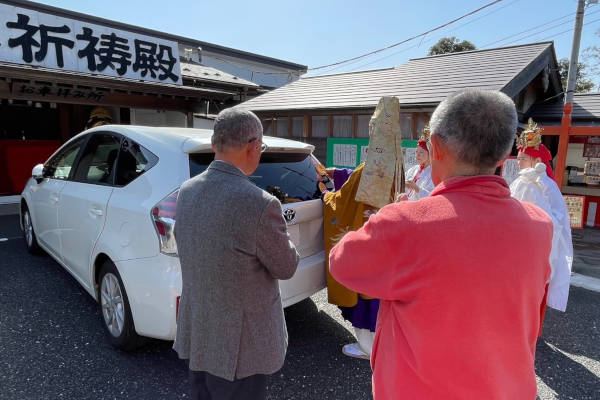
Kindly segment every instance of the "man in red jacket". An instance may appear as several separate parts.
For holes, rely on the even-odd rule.
[[[453,95],[442,102],[431,116],[432,178],[436,187],[429,197],[413,202],[394,203],[383,208],[361,229],[347,234],[330,252],[330,270],[335,279],[350,289],[381,300],[371,364],[373,371],[373,392],[375,400],[394,399],[534,399],[536,395],[534,359],[547,282],[550,274],[549,258],[552,236],[552,223],[543,211],[536,206],[514,200],[504,179],[493,174],[498,164],[510,151],[516,135],[517,116],[514,104],[510,98],[499,92],[468,90]]]

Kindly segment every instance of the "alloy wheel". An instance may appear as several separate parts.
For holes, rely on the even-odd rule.
[[[31,247],[33,244],[33,229],[29,212],[25,211],[23,218],[23,223],[24,227],[25,237],[28,247]]]
[[[122,291],[117,277],[113,274],[109,272],[104,275],[101,284],[101,305],[104,321],[109,331],[114,337],[118,337],[122,334],[124,325],[124,316],[125,312]]]

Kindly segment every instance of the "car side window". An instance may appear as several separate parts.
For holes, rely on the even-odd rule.
[[[121,143],[120,137],[109,133],[95,133],[89,140],[86,145],[79,162],[74,175],[74,180],[80,182],[95,184],[113,185],[114,171]]]
[[[64,180],[68,179],[72,168],[75,162],[83,144],[86,138],[83,137],[68,144],[63,148],[43,166],[43,177]]]
[[[118,161],[116,176],[116,186],[125,186],[150,169],[158,163],[158,157],[147,149],[135,142],[127,138],[124,138],[121,145],[121,150]]]

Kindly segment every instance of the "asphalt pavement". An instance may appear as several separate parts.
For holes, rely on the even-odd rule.
[[[108,343],[101,325],[98,306],[70,275],[48,256],[32,256],[26,252],[16,216],[0,216],[0,399],[184,399],[188,397],[187,368],[172,349],[172,343],[153,340],[137,351],[127,353],[114,350]],[[290,340],[285,366],[268,380],[268,399],[371,399],[370,369],[368,361],[349,358],[341,354],[341,346],[352,341],[351,328],[342,318],[337,308],[327,303],[325,290],[308,299],[285,310]],[[567,313],[548,311],[543,336],[538,342],[536,364],[539,399],[599,399],[600,394],[600,293],[572,287]]]

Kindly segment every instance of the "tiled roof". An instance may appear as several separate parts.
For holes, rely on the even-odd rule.
[[[476,88],[503,91],[513,98],[547,66],[556,64],[552,41],[501,48],[455,53],[412,59],[400,67],[304,78],[243,103],[243,107],[256,111],[316,109],[374,108],[381,96],[397,96],[402,106],[436,105],[451,93],[468,88]]]
[[[229,85],[258,88],[260,86],[255,83],[233,75],[212,67],[205,66],[200,64],[181,61],[181,73],[183,78],[196,79],[204,81],[209,81]]]
[[[600,93],[590,93],[588,94],[575,94],[573,100],[572,120],[591,120],[600,119]],[[554,100],[554,101],[541,104],[535,104],[529,111],[527,116],[532,118],[536,121],[549,121],[554,120],[560,122],[562,115],[564,100],[562,97]]]

